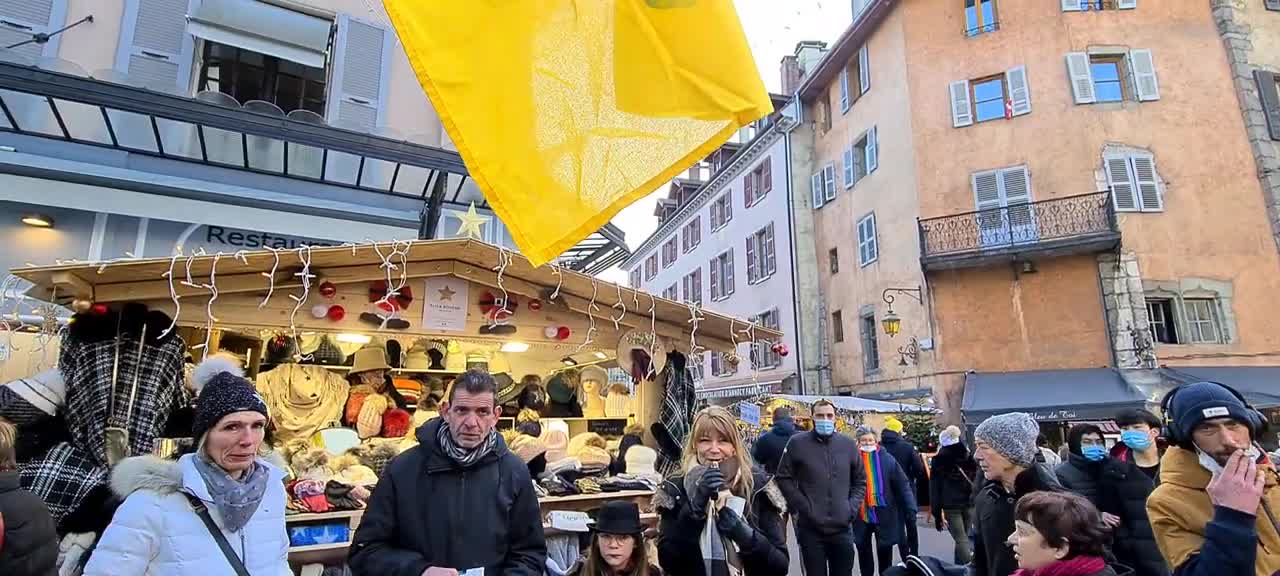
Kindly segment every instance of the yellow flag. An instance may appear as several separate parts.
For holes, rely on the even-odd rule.
[[[759,76],[731,0],[383,0],[418,77],[474,179],[526,257],[536,266],[551,260],[606,224],[618,211],[651,192],[715,149],[739,128],[773,111],[771,102]]]

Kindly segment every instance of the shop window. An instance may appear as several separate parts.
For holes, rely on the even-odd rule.
[[[286,60],[240,48],[205,40],[202,54],[198,91],[215,91],[230,95],[242,104],[254,100],[273,103],[286,113],[302,109],[324,116],[326,111],[326,70],[306,66]]]

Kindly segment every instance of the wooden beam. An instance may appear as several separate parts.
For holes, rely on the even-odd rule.
[[[56,295],[58,299],[74,298],[79,299],[83,299],[93,301],[95,292],[94,288],[91,284],[72,272],[57,272],[52,275],[52,283],[56,289]]]

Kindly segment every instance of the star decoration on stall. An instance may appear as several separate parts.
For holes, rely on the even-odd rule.
[[[450,210],[451,215],[458,219],[460,223],[456,235],[459,237],[464,237],[483,241],[484,239],[481,227],[490,222],[491,218],[487,216],[482,216],[476,212],[476,208],[474,202],[470,204],[469,209],[465,212],[457,210]]]
[[[446,301],[452,301],[452,297],[457,293],[450,288],[451,287],[446,286],[438,291],[440,297],[439,301],[443,302]]]

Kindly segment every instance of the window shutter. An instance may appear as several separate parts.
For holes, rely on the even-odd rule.
[[[752,173],[749,173],[743,177],[744,206],[750,206],[754,200]]]
[[[721,220],[722,225],[726,223],[732,219],[733,215],[732,198],[731,194],[726,193],[723,197]]]
[[[878,166],[878,141],[877,130],[874,125],[868,132],[866,137],[865,160],[866,174],[870,174],[876,170]]]
[[[991,243],[998,243],[1003,239],[1005,227],[1004,211],[1000,210],[1002,206],[1002,200],[999,171],[994,170],[972,174],[972,185],[975,197],[975,208],[979,213],[975,216],[978,227],[978,235],[976,239],[982,246]]]
[[[869,219],[869,247],[870,261],[878,259],[878,236],[875,217],[873,213]]]
[[[776,272],[776,261],[774,229],[774,225],[770,223],[767,228],[765,234],[765,243],[763,248],[765,257],[765,275],[770,275]]]
[[[720,274],[719,263],[719,257],[710,259],[709,269],[710,273],[710,287],[712,299],[717,299],[719,296]]]
[[[843,155],[843,171],[844,183],[846,188],[852,187],[854,183],[854,164],[853,162],[854,154],[852,146],[845,148]]]
[[[1146,155],[1136,155],[1131,158],[1135,183],[1137,187],[1141,210],[1147,211],[1155,211],[1162,210],[1162,201],[1154,167],[1154,160],[1152,156]]]
[[[38,33],[47,33],[61,28],[66,24],[67,0],[0,0],[0,47],[8,46],[32,39],[32,35]],[[34,58],[43,57],[57,57],[61,36],[53,35],[44,45],[32,42],[10,50],[14,53]]]
[[[758,235],[751,235],[746,240],[746,259],[748,279],[748,283],[755,283],[759,276],[759,269],[757,263],[757,252],[756,247]]]
[[[116,56],[116,69],[128,75],[131,80],[151,87],[185,96],[189,95],[191,71],[194,59],[194,37],[186,33],[186,16],[189,6],[188,0],[127,0],[122,21],[121,36]]]
[[[725,287],[724,290],[725,295],[729,295],[735,292],[734,273],[734,253],[731,249],[727,254],[725,266],[723,282]]]
[[[1277,88],[1276,75],[1270,72],[1255,69],[1254,75],[1258,88],[1260,98],[1267,121],[1272,140],[1280,140],[1280,92]],[[1275,1],[1280,7],[1280,0]]]
[[[811,193],[813,208],[820,208],[824,205],[825,195],[823,185],[823,178],[822,171],[811,175]]]
[[[863,149],[860,153],[855,147],[852,154],[853,164],[853,170],[852,168],[854,184],[866,175],[866,168],[865,163],[866,157],[865,142]]]
[[[859,62],[859,75],[860,89],[861,93],[866,93],[870,87],[870,77],[869,54],[868,46],[865,43],[860,49],[858,54]]]
[[[1137,9],[1137,0],[1117,0],[1116,5],[1117,9]]]
[[[949,88],[954,127],[962,127],[972,125],[974,121],[973,113],[970,98],[970,88],[968,80],[951,82]]]
[[[1158,81],[1151,51],[1146,49],[1139,49],[1129,51],[1128,57],[1131,73],[1133,74],[1135,89],[1138,101],[1155,101],[1160,99]]]
[[[330,124],[343,128],[357,130],[370,130],[382,124],[385,113],[385,101],[388,95],[389,71],[394,35],[382,26],[354,19],[344,13],[338,16],[338,31],[335,43],[334,69],[332,73],[329,103],[326,118]]]
[[[1119,211],[1133,211],[1138,209],[1134,188],[1130,175],[1129,164],[1126,157],[1109,157],[1105,159],[1108,182],[1112,192],[1115,209]]]
[[[1031,105],[1029,93],[1029,89],[1025,66],[1013,67],[1006,72],[1006,80],[1010,96],[1012,115],[1017,116],[1026,114],[1031,111]]]
[[[762,165],[760,186],[762,195],[772,191],[771,157],[766,156]]]
[[[709,218],[711,229],[715,230],[718,226],[719,221],[718,216],[720,203],[718,199],[716,199],[711,202],[709,213]]]
[[[1091,74],[1089,55],[1083,52],[1071,52],[1066,55],[1066,63],[1075,103],[1080,104],[1086,104],[1096,102],[1096,95]]]
[[[1031,199],[1028,174],[1026,166],[1021,166],[1000,171],[1001,184],[1003,185],[1005,205],[1010,206],[1028,203]]]
[[[848,69],[847,66],[842,68],[839,77],[839,100],[842,112],[846,112],[850,107],[850,99],[849,80]]]
[[[1062,11],[1082,11],[1082,0],[1061,0]]]
[[[835,172],[833,163],[828,163],[824,168],[823,172],[826,201],[829,202],[833,200],[836,196],[837,192],[835,180]]]

